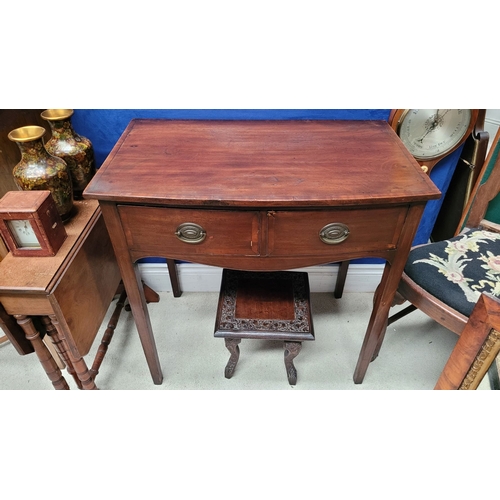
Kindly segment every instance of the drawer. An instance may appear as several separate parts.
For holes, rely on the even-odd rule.
[[[268,212],[269,228],[268,256],[304,255],[327,256],[337,253],[367,251],[384,251],[396,248],[398,239],[408,208],[407,206],[391,208],[342,209],[319,211],[284,211]]]
[[[165,256],[190,260],[189,257],[198,255],[215,256],[221,255],[254,256],[259,255],[260,247],[260,213],[256,211],[242,211],[164,208],[159,207],[118,205],[118,209],[128,244],[134,259],[147,256]]]

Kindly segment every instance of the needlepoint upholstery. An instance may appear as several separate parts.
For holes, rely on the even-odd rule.
[[[470,315],[481,293],[485,292],[500,298],[500,234],[478,229],[472,229],[466,233],[447,240],[416,247],[410,253],[404,272],[418,285],[435,297],[466,316]]]

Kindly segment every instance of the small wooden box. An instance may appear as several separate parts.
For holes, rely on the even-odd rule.
[[[40,191],[8,191],[0,201],[0,232],[5,243],[13,255],[29,257],[38,256],[54,256],[61,247],[67,236],[66,231],[50,191],[46,190]]]

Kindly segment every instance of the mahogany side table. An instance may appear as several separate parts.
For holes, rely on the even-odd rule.
[[[88,353],[121,281],[119,270],[98,203],[92,199],[74,202],[76,213],[65,225],[68,236],[57,254],[52,257],[14,257],[9,253],[0,263],[0,320],[7,326],[6,332],[19,354],[26,354],[35,351],[55,389],[67,389],[68,385],[55,361],[40,337],[40,329],[46,330],[50,335],[58,353],[79,386],[84,389],[96,389],[95,383],[83,357]]]
[[[354,383],[360,383],[383,336],[390,307],[426,202],[441,195],[386,121],[198,121],[137,120],[131,122],[84,192],[85,198],[99,201],[115,252],[148,365],[155,384],[161,384],[163,377],[137,263],[143,257],[157,256],[246,271],[276,271],[369,257],[383,258],[386,264],[354,375]]]

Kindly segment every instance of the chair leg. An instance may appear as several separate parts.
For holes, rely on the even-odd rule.
[[[239,359],[240,351],[238,344],[242,341],[238,338],[225,338],[225,344],[231,355],[225,368],[225,378],[231,378],[234,372],[237,363]]]
[[[290,385],[296,385],[297,381],[297,371],[293,363],[293,359],[298,355],[302,347],[302,342],[285,342],[284,346],[285,350],[284,354],[285,362],[285,366],[288,379]]]

